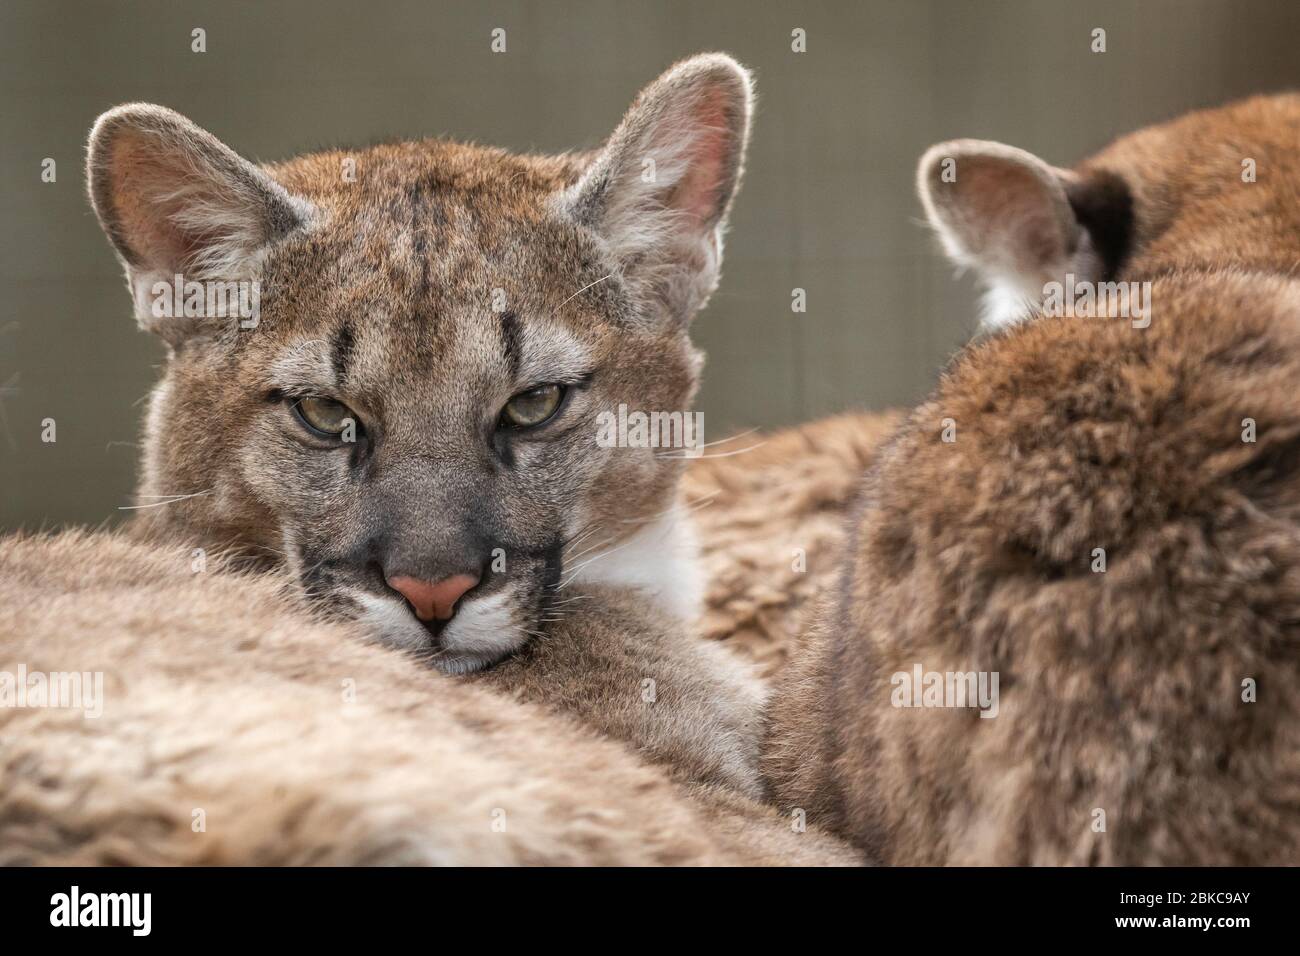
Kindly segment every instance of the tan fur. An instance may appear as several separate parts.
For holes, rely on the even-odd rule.
[[[188,548],[147,548],[116,535],[70,533],[48,538],[9,538],[0,543],[0,669],[103,671],[106,676],[103,716],[92,719],[70,709],[0,708],[0,864],[703,864],[852,863],[854,855],[816,832],[797,833],[776,813],[727,787],[679,775],[679,784],[555,710],[600,715],[602,708],[561,699],[583,680],[566,668],[584,667],[600,622],[628,625],[628,637],[649,638],[635,600],[625,609],[617,593],[593,594],[591,615],[551,631],[546,674],[528,678],[539,705],[440,675],[395,651],[364,642],[353,628],[309,618],[274,576],[229,573],[216,566],[195,574]],[[646,721],[669,729],[673,709],[690,709],[683,723],[701,737],[694,750],[713,748],[715,735],[732,746],[731,713],[707,695],[714,691],[694,668],[679,675],[646,657],[620,682],[614,658],[600,671],[599,692],[626,701],[625,712],[641,706],[640,675],[657,673],[660,691]],[[743,732],[748,734],[755,703],[746,698]],[[193,811],[203,810],[206,829],[195,832]]]
[[[1300,97],[1284,95],[1202,112],[1123,139],[1073,171],[1083,181],[1101,170],[1120,176],[1135,201],[1130,248],[1116,278],[1152,280],[1152,324],[1139,330],[1122,318],[1034,318],[969,348],[881,453],[861,502],[843,586],[832,594],[773,698],[764,767],[780,804],[845,835],[882,863],[974,864],[1283,864],[1300,860],[1300,412],[1295,385],[1300,379]],[[931,671],[997,671],[1001,679],[1000,714],[982,720],[975,710],[891,707],[891,676],[918,664]],[[1259,182],[1242,183],[1241,159],[1257,158]],[[1242,442],[1244,418],[1258,422],[1258,442]],[[956,421],[956,442],[940,440],[945,417]],[[1243,702],[1243,680],[1258,684],[1258,702]],[[1105,548],[1108,567],[1094,574],[1093,548]]]
[[[717,282],[725,217],[740,174],[751,104],[747,73],[729,58],[710,54],[677,65],[643,92],[604,149],[589,156],[529,157],[429,140],[318,154],[259,169],[184,118],[159,107],[133,105],[106,113],[92,132],[89,169],[93,205],[125,264],[141,323],[172,347],[150,409],[136,538],[76,535],[0,542],[0,655],[33,671],[103,671],[109,684],[102,718],[36,708],[1,710],[0,863],[860,863],[844,844],[784,819],[757,801],[760,687],[730,652],[693,636],[688,613],[666,605],[700,584],[671,565],[663,580],[602,585],[579,573],[672,507],[684,456],[595,447],[595,413],[623,401],[648,410],[685,410],[700,366],[685,329]],[[261,320],[249,329],[210,316],[158,318],[147,306],[152,283],[175,269],[189,279],[256,277],[265,290]],[[400,572],[433,581],[464,570],[484,577],[443,631],[424,628],[385,582]],[[567,380],[574,395],[556,429],[521,437],[492,431],[500,405],[523,387]],[[365,423],[367,440],[351,448],[308,437],[281,396],[295,393],[344,401]],[[433,672],[481,668],[516,655],[469,685]],[[640,179],[645,157],[658,160],[658,179]],[[490,547],[506,555],[505,568],[487,567]],[[473,613],[507,597],[509,612]],[[191,829],[192,811],[203,810],[208,829]],[[341,176],[347,160],[357,161],[356,182]]]
[[[834,583],[840,570],[846,521],[877,447],[897,426],[902,416],[895,412],[848,413],[775,432],[743,434],[717,446],[719,452],[740,451],[727,457],[707,457],[691,462],[683,481],[684,502],[694,515],[701,542],[701,560],[708,579],[702,629],[706,637],[723,642],[755,663],[761,676],[771,678],[786,664],[794,640],[802,631],[815,595]]]
[[[751,111],[750,75],[730,57],[709,53],[680,62],[642,92],[602,150],[546,158],[429,139],[323,152],[258,167],[188,120],[159,106],[132,104],[105,113],[91,133],[87,171],[93,205],[126,268],[141,326],[162,336],[172,348],[147,416],[138,518],[147,531],[211,550],[233,550],[252,566],[289,573],[305,594],[341,617],[360,620],[394,646],[424,651],[448,673],[490,666],[544,630],[550,603],[570,573],[594,580],[606,564],[598,559],[630,541],[672,506],[685,457],[656,448],[599,445],[599,416],[624,406],[647,412],[688,412],[703,360],[689,340],[689,323],[718,283],[727,212],[740,180]],[[240,279],[261,284],[260,315],[253,327],[213,316],[157,318],[150,289],[177,273],[187,280]],[[433,582],[459,575],[480,578],[451,621],[434,633],[419,624],[386,582],[403,576]],[[685,540],[661,546],[679,560],[638,582],[687,625],[699,611],[699,587]],[[496,427],[510,397],[545,383],[565,386],[566,398],[554,421],[528,433]],[[292,411],[305,396],[344,403],[359,427],[356,442],[330,442],[308,434]]]
[[[540,636],[523,651],[475,679],[512,692],[520,698],[564,710],[606,734],[629,743],[686,780],[718,783],[754,798],[761,796],[757,765],[762,695],[759,684],[728,650],[681,629],[659,625],[662,616],[650,602],[624,589],[588,588],[573,611],[565,617],[561,633]]]

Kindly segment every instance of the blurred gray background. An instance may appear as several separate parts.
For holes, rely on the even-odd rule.
[[[84,135],[98,112],[126,100],[152,101],[174,107],[253,159],[272,160],[326,145],[441,134],[519,149],[552,150],[595,145],[612,129],[637,90],[678,57],[712,48],[731,52],[757,72],[759,106],[746,183],[735,208],[721,289],[695,328],[709,358],[701,404],[712,436],[731,428],[790,423],[853,407],[884,407],[916,401],[973,328],[972,282],[955,280],[921,227],[912,188],[914,162],[928,144],[958,135],[1006,140],[1064,166],[1132,128],[1245,94],[1300,86],[1300,3],[1295,0],[987,0],[851,0],[806,4],[745,0],[476,0],[74,3],[51,0],[2,0],[0,18],[0,529],[119,519],[132,487],[141,401],[154,379],[163,350],[135,327],[119,270],[83,195]],[[508,52],[490,52],[490,31],[507,29]],[[807,313],[791,313],[792,288],[807,289]],[[1107,53],[1089,51],[1094,27],[1107,30]],[[40,421],[57,420],[57,443],[42,444]],[[194,27],[207,30],[207,53],[190,52]],[[40,182],[41,161],[57,161],[57,183]],[[807,32],[807,53],[790,51],[795,27]]]

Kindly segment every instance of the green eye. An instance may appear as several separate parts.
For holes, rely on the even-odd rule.
[[[315,397],[306,397],[295,402],[292,407],[300,422],[311,431],[321,436],[335,438],[341,437],[349,422],[356,428],[356,417],[346,405],[330,399]]]
[[[564,386],[556,384],[546,384],[532,388],[513,397],[505,405],[501,414],[501,423],[503,427],[526,428],[541,425],[551,418],[557,411],[565,392]]]

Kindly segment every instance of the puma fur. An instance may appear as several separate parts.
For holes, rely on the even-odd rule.
[[[853,864],[856,854],[813,828],[799,833],[772,809],[752,799],[755,704],[708,670],[724,649],[689,642],[671,628],[654,628],[640,598],[618,591],[593,592],[590,612],[555,627],[545,640],[545,674],[504,673],[499,686],[485,674],[477,687],[421,666],[402,653],[366,640],[354,625],[312,618],[280,577],[225,569],[217,562],[196,574],[189,548],[143,544],[120,534],[71,532],[45,537],[10,536],[0,542],[0,669],[35,672],[100,671],[105,675],[102,715],[39,707],[0,707],[0,865],[563,864],[604,865]],[[619,679],[613,675],[629,646],[640,656]],[[643,734],[655,765],[633,754]],[[642,700],[647,675],[657,682],[655,700]],[[601,719],[605,710],[620,713],[615,726]],[[711,758],[714,739],[726,747]],[[652,655],[655,640],[669,649]]]
[[[137,103],[107,112],[92,130],[87,168],[93,205],[124,266],[139,324],[168,344],[169,356],[147,416],[137,518],[127,535],[71,533],[0,541],[0,655],[33,672],[102,672],[106,697],[101,717],[53,708],[0,708],[0,863],[719,863],[857,863],[858,852],[759,803],[760,686],[727,648],[693,636],[704,593],[688,511],[677,497],[686,455],[655,447],[605,448],[595,442],[597,415],[622,404],[664,412],[689,408],[702,360],[687,332],[718,281],[727,212],[741,175],[752,103],[749,75],[730,58],[712,53],[681,62],[643,92],[602,149],[544,158],[433,140],[330,151],[259,167],[173,111]],[[158,308],[174,277],[199,283],[257,283],[255,318]],[[453,597],[424,598],[410,583],[471,582]]]
[[[991,333],[957,356],[932,394],[878,452],[851,528],[847,565],[773,695],[763,762],[776,802],[848,838],[878,862],[893,864],[1291,864],[1300,858],[1300,310],[1300,95],[1254,98],[1133,133],[1069,171],[1003,145],[961,140],[936,146],[921,160],[921,199],[949,253],[1013,295],[995,294]],[[1044,315],[1044,290],[1070,276],[1086,281],[1150,283],[1148,326],[1112,309],[1095,318]],[[1000,675],[1000,703],[992,720],[972,706],[927,707],[895,696],[917,670]]]

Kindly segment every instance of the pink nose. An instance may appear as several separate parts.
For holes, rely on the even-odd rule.
[[[446,620],[451,617],[458,600],[480,580],[476,575],[458,574],[435,583],[420,580],[410,576],[401,575],[386,579],[388,585],[403,595],[421,621]]]

